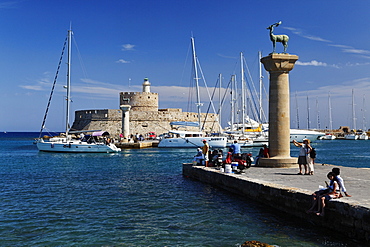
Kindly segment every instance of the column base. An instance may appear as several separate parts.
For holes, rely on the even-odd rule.
[[[273,157],[271,158],[260,158],[259,161],[258,167],[262,167],[279,168],[285,168],[296,167],[298,166],[297,162],[298,160],[297,158],[287,157]]]

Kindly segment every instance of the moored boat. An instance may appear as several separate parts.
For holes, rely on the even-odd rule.
[[[222,148],[226,147],[227,138],[223,136],[205,136],[204,133],[195,131],[186,131],[176,130],[172,130],[168,132],[168,136],[159,141],[158,147],[163,148],[190,148],[201,147],[204,145],[202,140],[206,140],[211,148]]]
[[[62,55],[63,55],[66,44],[68,49],[67,74],[67,83],[66,90],[67,88],[66,103],[66,120],[65,133],[63,136],[53,137],[46,136],[42,137],[43,129],[44,131],[46,119],[56,82],[57,76],[55,78],[51,92],[41,128],[39,137],[36,141],[37,148],[41,151],[50,152],[62,152],[85,153],[105,153],[118,152],[122,150],[116,147],[110,140],[109,133],[100,131],[92,133],[91,138],[87,138],[83,134],[79,137],[75,136],[73,132],[69,130],[70,101],[71,101],[70,92],[71,84],[70,79],[71,51],[71,46],[72,30],[68,30],[68,33],[65,45],[63,49]],[[59,70],[62,59],[62,57],[59,62],[57,74],[58,75]],[[78,133],[84,132],[83,130]]]

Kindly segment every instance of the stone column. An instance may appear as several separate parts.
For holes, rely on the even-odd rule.
[[[120,109],[122,110],[122,131],[124,138],[127,138],[124,140],[128,140],[128,138],[130,134],[129,123],[130,123],[129,118],[129,112],[131,108],[131,106],[129,105],[120,105]]]
[[[298,56],[286,54],[270,54],[270,55],[262,58],[261,61],[270,75],[269,102],[269,150],[270,158],[264,158],[259,161],[259,166],[270,167],[288,167],[297,165],[297,158],[290,158],[290,103],[289,80],[289,73],[293,68],[296,61],[298,60]]]

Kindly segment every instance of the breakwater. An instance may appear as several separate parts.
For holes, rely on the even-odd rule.
[[[361,241],[370,241],[370,205],[368,193],[370,169],[362,168],[357,168],[341,167],[342,174],[345,174],[346,187],[350,189],[352,196],[339,199],[334,199],[327,203],[326,214],[323,218],[314,214],[307,214],[306,211],[310,206],[312,192],[318,189],[319,184],[323,185],[326,178],[326,173],[332,169],[332,165],[315,165],[315,176],[296,175],[298,169],[294,168],[271,168],[253,167],[247,170],[245,174],[237,174],[220,172],[214,168],[208,168],[201,166],[192,166],[192,164],[183,164],[183,175],[200,181],[212,185],[272,207],[288,214],[302,219],[312,224],[324,227]]]

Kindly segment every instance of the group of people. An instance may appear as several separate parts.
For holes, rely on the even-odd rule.
[[[205,139],[201,141],[204,143],[202,144],[204,144],[202,148],[198,148],[197,150],[197,154],[194,157],[194,162],[202,164],[203,160],[205,166],[208,167],[209,159],[209,157],[208,153],[210,149],[209,144],[208,144],[206,139]]]
[[[326,201],[331,201],[329,200],[343,197],[342,192],[346,197],[350,197],[352,196],[348,194],[346,189],[344,185],[344,181],[340,175],[340,169],[338,168],[333,168],[332,171],[327,174],[327,177],[330,181],[326,188],[318,191],[314,192],[312,196],[312,203],[311,208],[306,212],[309,213],[314,213],[319,216],[323,216],[325,215],[325,211],[324,210],[326,205]]]
[[[202,140],[203,144],[204,144],[202,148],[197,148],[197,153],[194,157],[194,163],[199,164],[201,164],[204,160],[204,164],[207,168],[208,167],[210,160],[209,153],[210,149],[209,144],[208,144],[206,139]],[[236,157],[240,157],[241,155],[241,147],[239,143],[235,140],[233,144],[231,145],[229,149],[229,153],[231,154],[231,160],[232,160]],[[213,162],[217,159],[218,160],[223,154],[222,155],[222,150],[214,150],[211,155],[212,162]]]
[[[302,143],[300,143],[295,140],[293,140],[293,144],[298,147],[300,147],[300,151],[298,159],[299,168],[299,172],[298,175],[314,175],[314,167],[316,156],[316,152],[314,148],[310,145],[310,140],[306,139],[304,139]],[[303,169],[304,166],[304,173],[302,173]]]

